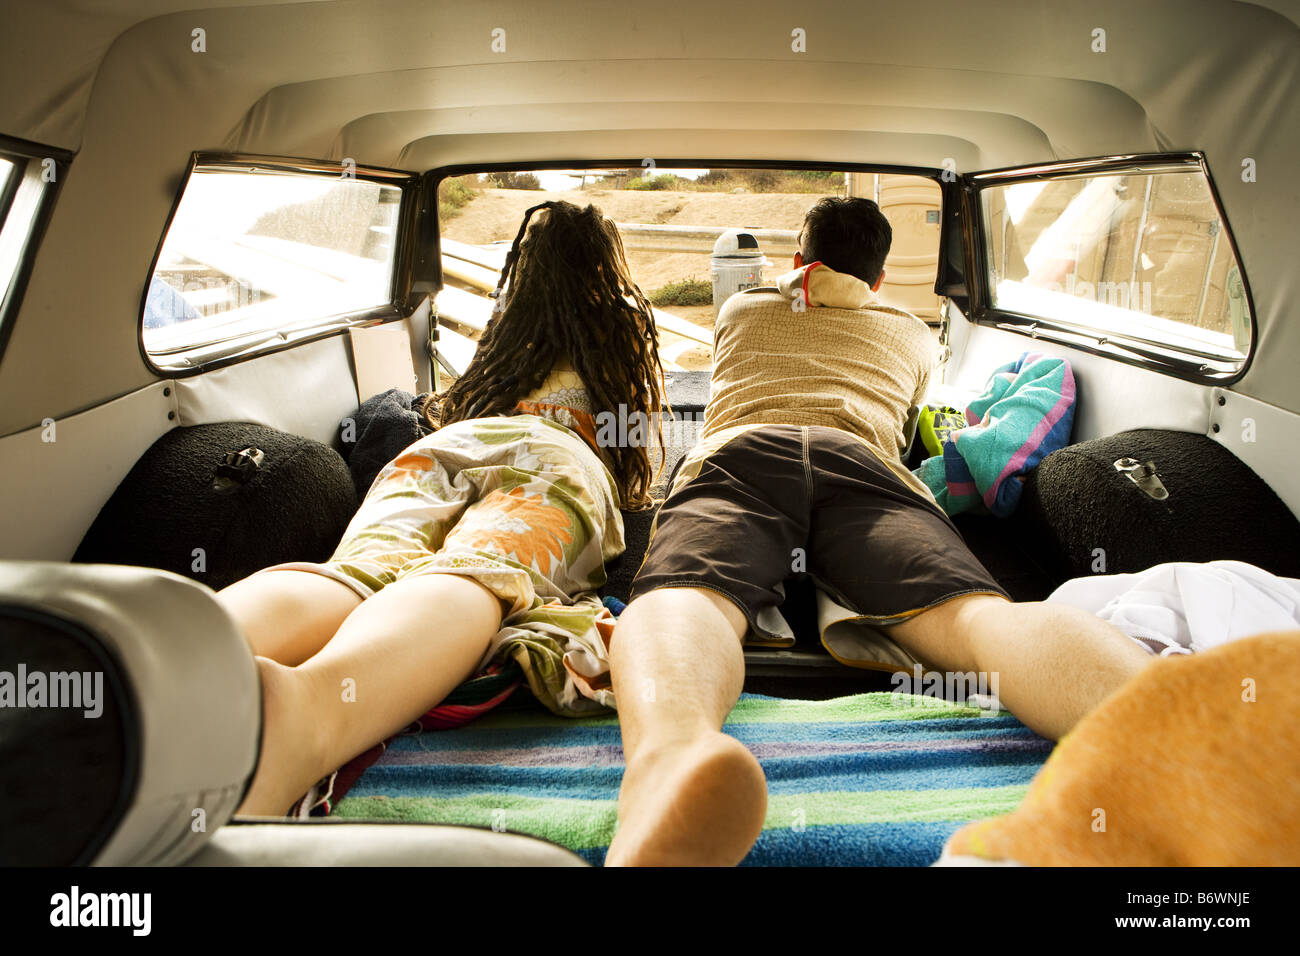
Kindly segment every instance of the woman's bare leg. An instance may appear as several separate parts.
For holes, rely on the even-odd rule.
[[[502,601],[473,579],[444,573],[401,579],[364,601],[351,613],[321,651],[297,667],[287,667],[265,658],[258,659],[263,689],[264,713],[261,758],[239,814],[282,815],[317,780],[415,720],[469,677],[501,625]]]
[[[315,572],[285,569],[273,569],[255,573],[217,592],[217,599],[231,614],[242,629],[255,655],[289,665],[300,664],[318,652],[333,636],[345,620],[362,602],[361,596],[345,584]]]

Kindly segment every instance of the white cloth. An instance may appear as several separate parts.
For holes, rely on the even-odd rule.
[[[1199,652],[1241,638],[1272,631],[1300,629],[1300,580],[1278,577],[1246,563],[1228,560],[1205,563],[1165,563],[1139,573],[1091,576],[1072,579],[1056,589],[1046,600],[1079,607],[1098,615],[1154,653],[1169,654]]]

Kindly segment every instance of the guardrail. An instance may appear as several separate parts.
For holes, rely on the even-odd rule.
[[[640,252],[686,253],[707,255],[711,254],[716,241],[727,229],[723,227],[710,227],[663,224],[617,223],[626,250]],[[506,249],[496,250],[447,239],[442,239],[442,253],[472,264],[499,271],[504,264]],[[755,236],[764,255],[780,259],[791,258],[798,249],[797,230],[759,228],[746,230]]]
[[[667,224],[649,224],[632,223],[617,225],[627,251],[704,254],[711,254],[716,240],[728,229],[721,227],[704,227]],[[748,230],[756,239],[762,252],[767,256],[782,259],[791,258],[798,249],[797,230],[756,228]]]
[[[484,293],[495,289],[505,254],[444,238],[441,243],[443,274]],[[492,310],[492,300],[484,295],[452,287],[445,287],[438,295],[439,316],[476,333],[483,332]],[[712,346],[711,332],[673,314],[657,309],[652,310],[658,328],[697,343]]]

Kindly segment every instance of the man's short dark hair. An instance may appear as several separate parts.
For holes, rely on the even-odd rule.
[[[807,213],[798,237],[804,263],[819,261],[832,270],[855,276],[872,286],[879,278],[892,242],[892,228],[874,201],[859,197],[828,197],[819,201]]]

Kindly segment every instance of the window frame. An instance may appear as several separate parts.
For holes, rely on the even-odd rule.
[[[412,278],[417,257],[418,220],[423,209],[422,180],[420,173],[377,166],[345,166],[344,162],[216,151],[196,151],[191,154],[152,257],[142,290],[136,321],[137,343],[141,357],[151,372],[166,378],[184,378],[343,333],[349,329],[404,320],[419,303],[411,301]],[[249,172],[263,171],[341,179],[346,172],[349,178],[400,188],[401,197],[393,241],[394,247],[388,301],[376,307],[308,319],[288,330],[238,333],[199,345],[192,345],[183,351],[210,350],[216,352],[209,358],[173,365],[159,364],[145,346],[144,316],[150,287],[173,222],[192,177],[201,166],[203,172]]]
[[[1114,155],[963,174],[961,195],[964,243],[967,254],[969,308],[962,310],[973,323],[1057,344],[1200,384],[1226,387],[1238,381],[1248,372],[1258,347],[1258,327],[1255,305],[1247,272],[1204,153],[1197,151]],[[1187,349],[1157,343],[1141,336],[1090,331],[1075,323],[996,307],[992,303],[989,251],[981,193],[984,189],[1021,183],[1118,174],[1156,174],[1199,171],[1203,176],[1242,282],[1249,314],[1250,347],[1239,368],[1230,372],[1216,372]]]
[[[960,186],[955,177],[944,179],[944,169],[936,167],[827,161],[816,162],[804,160],[758,160],[679,158],[654,158],[656,171],[670,171],[674,168],[805,170],[910,175],[930,179],[938,183],[941,193],[941,222],[939,245],[939,263],[934,290],[937,295],[948,297],[966,296],[965,265],[959,244],[962,234],[959,220]],[[436,197],[442,180],[470,173],[511,172],[542,170],[638,168],[644,164],[644,159],[564,159],[558,160],[452,164],[433,168],[424,174],[428,196]],[[440,241],[440,224],[435,197],[431,201],[431,242],[424,246],[428,256],[421,262],[420,280],[436,284],[437,291],[442,288]]]
[[[677,168],[807,170],[908,175],[930,179],[940,187],[940,228],[937,271],[933,290],[936,295],[956,303],[965,312],[969,296],[967,281],[968,262],[963,218],[964,194],[959,177],[945,168],[894,164],[827,161],[657,157],[653,159],[656,172]],[[469,173],[511,172],[580,169],[633,169],[644,165],[645,159],[608,159],[569,158],[556,160],[467,163],[457,163],[431,168],[422,177],[427,213],[422,219],[424,236],[415,270],[415,287],[435,294],[443,288],[441,261],[441,223],[438,211],[437,198],[442,181]],[[939,319],[940,341],[945,341],[948,324],[947,309],[942,308]],[[437,311],[431,320],[431,350],[437,346]],[[438,371],[438,362],[433,360],[434,370]]]
[[[0,135],[0,154],[15,165],[15,174],[0,192],[0,230],[7,226],[20,183],[33,170],[33,165],[49,160],[53,163],[54,179],[44,184],[31,216],[15,270],[9,279],[7,288],[0,296],[0,361],[4,355],[24,298],[37,255],[53,213],[59,192],[66,179],[74,156],[72,152],[26,140]]]

